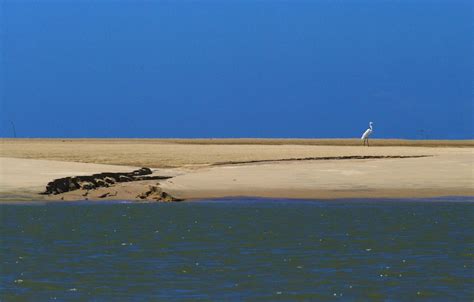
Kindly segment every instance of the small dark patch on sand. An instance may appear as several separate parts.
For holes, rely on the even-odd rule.
[[[176,198],[165,192],[159,187],[156,185],[149,185],[149,190],[138,195],[137,194],[137,198],[142,199],[150,200],[150,199],[158,201],[169,202],[182,201],[182,199],[180,199]]]

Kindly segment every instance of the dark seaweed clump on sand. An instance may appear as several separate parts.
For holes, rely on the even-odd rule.
[[[154,172],[149,168],[143,168],[130,172],[120,172],[116,173],[110,172],[99,173],[88,176],[80,176],[60,178],[52,181],[47,184],[46,189],[42,194],[52,194],[54,195],[72,191],[81,189],[86,190],[91,190],[104,187],[109,187],[117,183],[124,182],[147,180],[168,179],[168,176],[149,176]]]

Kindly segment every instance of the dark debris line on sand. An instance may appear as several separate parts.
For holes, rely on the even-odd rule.
[[[226,165],[241,164],[247,164],[269,162],[297,161],[323,160],[352,160],[375,159],[385,159],[408,158],[415,158],[430,157],[433,155],[410,155],[406,156],[398,155],[386,155],[388,156],[380,155],[370,155],[366,156],[346,156],[312,157],[297,158],[275,159],[256,160],[246,161],[236,161],[220,162],[212,164],[214,166]]]

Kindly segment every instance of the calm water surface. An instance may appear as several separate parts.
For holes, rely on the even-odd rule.
[[[474,204],[470,198],[428,201],[378,201],[347,200],[334,202],[314,201],[245,199],[164,204],[102,203],[70,203],[34,205],[0,205],[1,230],[0,235],[0,301],[7,301],[214,301],[308,301],[312,300],[375,301],[470,301],[474,300],[473,263]]]

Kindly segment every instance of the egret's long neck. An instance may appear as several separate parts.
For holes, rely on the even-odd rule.
[[[369,127],[372,131],[373,129],[373,128],[372,124],[369,124]]]

